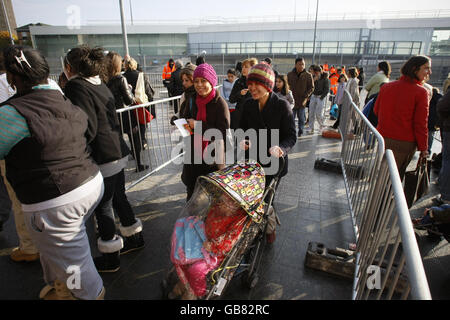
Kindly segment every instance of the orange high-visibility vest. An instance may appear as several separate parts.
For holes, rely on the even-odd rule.
[[[329,77],[330,81],[330,90],[332,91],[335,96],[337,92],[337,88],[339,76],[335,73],[334,73]]]
[[[162,75],[163,80],[167,80],[171,78],[171,73],[175,71],[175,63],[171,69],[168,61],[166,66],[164,66],[164,67]]]

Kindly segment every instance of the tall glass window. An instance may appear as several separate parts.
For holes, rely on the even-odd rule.
[[[338,51],[338,42],[321,42],[320,53],[325,54],[336,54]]]
[[[378,53],[381,54],[392,54],[394,46],[394,42],[380,42],[379,51]]]
[[[272,42],[272,53],[286,54],[287,52],[287,42]]]
[[[256,53],[261,54],[266,54],[270,53],[270,42],[259,42],[261,43],[256,43]]]
[[[303,42],[289,42],[288,53],[303,53]]]
[[[312,42],[304,42],[304,51],[302,52],[307,53],[313,53],[313,47],[314,43]],[[318,42],[316,42],[316,51],[318,47]]]
[[[354,54],[355,50],[356,43],[354,42],[339,42],[339,46],[338,53],[341,54]]]
[[[414,42],[396,42],[395,48],[394,50],[394,54],[405,55],[410,55],[413,43]]]
[[[239,43],[227,43],[227,53],[230,54],[240,54],[241,52],[241,44]]]
[[[254,42],[250,42],[248,43],[242,43],[242,53],[254,54],[256,51],[255,44]]]
[[[447,30],[436,30],[434,31],[430,50],[430,54],[433,55],[450,55],[450,29],[445,29]]]

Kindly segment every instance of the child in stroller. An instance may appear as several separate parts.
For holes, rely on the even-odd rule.
[[[163,282],[168,299],[178,298],[190,300],[210,296],[215,282],[214,275],[230,280],[247,250],[260,230],[264,229],[266,222],[264,218],[264,203],[262,202],[265,184],[264,172],[259,164],[237,164],[198,178],[192,197],[185,206],[176,222],[172,235],[170,256],[173,267],[167,280]],[[177,279],[168,279],[176,273]],[[225,271],[226,275],[217,272]],[[173,285],[169,289],[169,281]]]
[[[195,216],[184,218],[177,220],[172,238],[172,247],[171,258],[176,270],[179,280],[170,294],[171,299],[179,295],[183,299],[192,299],[203,296],[206,292],[206,277],[209,272],[218,267],[236,242],[243,227],[247,216],[244,210],[232,199],[224,192],[215,203],[210,208],[207,214],[204,222]],[[193,236],[189,236],[190,233],[197,233]]]

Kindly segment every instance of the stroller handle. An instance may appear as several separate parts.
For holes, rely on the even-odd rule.
[[[278,171],[274,177],[276,177],[271,181],[275,180],[277,180],[281,177],[280,176],[284,169],[286,162],[286,160],[284,156],[280,157],[282,159],[281,163],[282,163],[278,170]],[[249,208],[250,211],[254,211],[255,210],[259,207],[260,203],[257,203],[255,204]],[[264,199],[269,191],[270,190],[266,188],[266,192],[265,190],[263,197],[261,198]]]

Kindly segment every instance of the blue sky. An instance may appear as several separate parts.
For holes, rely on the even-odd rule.
[[[284,16],[289,15],[293,16],[295,11],[298,17],[309,13],[312,17],[315,13],[316,0],[265,0],[251,1],[241,0],[197,1],[173,0],[167,1],[131,0],[132,13],[135,23],[154,22],[160,22],[166,19],[198,22],[199,19],[214,18],[225,18],[259,16]],[[120,23],[119,0],[13,0],[16,19],[18,26],[30,23],[41,22],[54,25],[66,25],[69,15],[68,10],[75,4],[80,10],[81,25],[99,23]],[[450,1],[444,0],[432,0],[428,1],[418,0],[319,0],[319,15],[326,15],[333,12],[346,13],[358,12],[373,13],[384,11],[412,10],[417,11],[441,9],[450,10]],[[126,18],[130,20],[130,0],[123,0]]]

